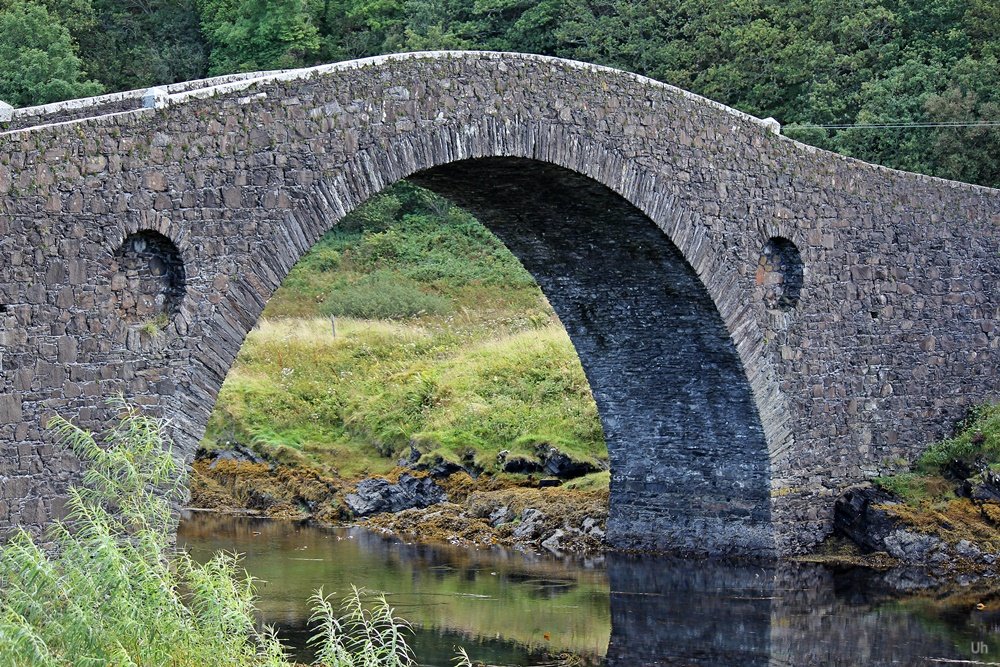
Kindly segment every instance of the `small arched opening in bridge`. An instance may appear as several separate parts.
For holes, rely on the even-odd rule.
[[[608,447],[611,475],[608,541],[615,547],[717,554],[731,553],[769,555],[775,551],[770,509],[768,450],[756,403],[736,348],[710,294],[689,263],[661,229],[620,195],[587,177],[542,161],[513,158],[484,158],[458,161],[413,174],[410,180],[445,197],[469,211],[499,237],[537,281],[570,336],[593,392]]]

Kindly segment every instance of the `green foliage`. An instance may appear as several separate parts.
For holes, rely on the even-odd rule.
[[[876,478],[875,483],[882,488],[909,502],[918,503],[929,498],[926,477],[911,472]]]
[[[72,12],[73,20],[63,19],[80,46],[80,54],[89,73],[100,81],[110,90],[128,90],[201,78],[207,73],[209,47],[201,31],[195,0],[64,0],[71,3],[93,2],[92,13]]]
[[[87,664],[96,666],[147,665],[285,665],[280,645],[269,630],[257,630],[253,613],[253,582],[239,575],[235,557],[221,554],[202,566],[170,548],[174,519],[172,504],[183,499],[182,471],[163,439],[160,423],[122,406],[126,417],[106,438],[102,446],[89,434],[58,418],[51,424],[85,463],[84,487],[70,489],[68,522],[55,524],[48,535],[56,547],[51,555],[22,530],[0,550],[0,650],[6,664],[55,666]]]
[[[534,280],[499,240],[468,213],[424,189],[402,181],[357,209],[340,222],[335,230],[321,239],[295,266],[268,305],[265,317],[311,317],[322,314],[384,319],[397,319],[421,314],[440,315],[467,310],[537,308],[541,297]]]
[[[876,483],[881,487],[894,493],[907,502],[915,504],[925,501],[947,500],[954,497],[953,490],[956,482],[960,482],[969,472],[1000,468],[1000,404],[987,404],[974,409],[955,436],[933,444],[912,464],[910,472],[877,478]]]
[[[570,490],[585,491],[608,490],[610,483],[610,471],[603,471],[586,475],[569,481],[564,484],[562,488]]]
[[[931,445],[917,460],[913,467],[916,472],[922,474],[947,474],[949,468],[959,465],[971,469],[979,469],[1000,464],[1000,404],[979,406],[963,424],[956,436]]]
[[[440,296],[423,292],[415,281],[394,277],[390,272],[376,272],[367,275],[352,283],[342,281],[337,283],[322,305],[321,312],[332,315],[372,319],[398,319],[414,317],[422,315],[441,315],[451,311],[451,304],[449,300]]]
[[[339,613],[321,588],[311,599],[314,609],[311,621],[318,628],[309,641],[317,649],[317,661],[328,667],[353,667],[357,665],[385,667],[415,667],[415,659],[406,642],[406,636],[412,632],[409,624],[397,618],[383,595],[378,597],[375,605],[366,607],[358,588],[353,588],[352,593],[343,603]]]
[[[48,536],[55,546],[44,550],[22,529],[0,549],[0,654],[10,667],[127,667],[163,666],[292,667],[274,631],[257,625],[253,580],[240,569],[236,555],[219,553],[202,565],[172,545],[175,520],[173,505],[184,499],[183,471],[163,435],[163,423],[120,403],[124,417],[102,442],[59,417],[49,424],[85,463],[84,486],[70,489],[67,521],[53,524]],[[409,626],[395,615],[382,596],[370,603],[356,588],[343,604],[341,617],[321,591],[313,598],[318,667],[408,667],[415,664],[407,642]],[[463,650],[459,655],[459,664],[471,665]]]
[[[321,41],[307,4],[302,0],[199,0],[199,7],[203,31],[212,47],[210,58],[210,73],[217,74],[246,71],[294,68],[312,64],[320,49]]]
[[[14,2],[0,2],[0,99],[16,106],[27,106],[98,94],[103,91],[100,83],[86,80],[75,46],[66,27],[41,4],[18,0]]]

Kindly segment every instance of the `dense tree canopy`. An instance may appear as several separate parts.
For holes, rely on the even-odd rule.
[[[83,80],[83,73],[70,34],[57,17],[51,14],[45,5],[18,1],[0,4],[0,98],[16,106],[27,106],[100,93],[103,87],[97,82]]]
[[[0,0],[0,95],[19,105],[81,95],[94,89],[85,77],[94,77],[108,90],[140,87],[218,73],[292,67],[398,51],[446,48],[476,48],[530,52],[580,59],[636,71],[704,95],[761,117],[773,116],[783,123],[786,134],[803,141],[886,165],[1000,187],[1000,125],[905,128],[828,128],[815,126],[949,123],[955,125],[1000,120],[1000,5],[994,0],[503,0],[16,0]]]

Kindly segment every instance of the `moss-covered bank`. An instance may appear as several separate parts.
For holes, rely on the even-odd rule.
[[[195,509],[286,519],[314,521],[330,525],[353,524],[422,541],[477,546],[505,546],[527,551],[561,553],[595,553],[605,550],[604,536],[608,507],[607,472],[580,478],[561,487],[538,487],[539,477],[524,475],[481,475],[475,479],[463,471],[433,475],[431,471],[398,468],[378,477],[393,485],[405,477],[415,478],[439,488],[447,496],[444,502],[358,517],[352,510],[350,495],[358,493],[359,481],[328,476],[309,468],[268,461],[238,453],[227,452],[214,458],[203,457],[195,461],[192,471],[190,506]]]
[[[931,445],[905,472],[875,479],[874,483],[848,489],[837,502],[835,517],[837,537],[849,537],[855,548],[853,554],[849,545],[840,544],[839,555],[861,561],[873,559],[884,564],[890,560],[956,570],[993,570],[1000,560],[1000,404],[977,407],[958,427],[954,436]],[[829,544],[824,547],[830,557],[838,556]]]

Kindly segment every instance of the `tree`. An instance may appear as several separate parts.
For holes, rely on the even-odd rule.
[[[42,5],[19,0],[0,5],[0,98],[15,106],[28,106],[99,94],[103,89],[99,82],[87,80],[70,34],[63,24]]]
[[[88,72],[111,90],[127,90],[201,78],[207,73],[209,48],[201,31],[195,0],[93,0],[94,20],[90,22],[65,22],[80,45],[80,55]],[[81,2],[85,0],[46,0],[65,2]]]
[[[308,7],[302,0],[203,0],[199,6],[202,18],[202,28],[212,48],[210,59],[210,74],[302,67],[313,63],[321,45],[320,37]]]

